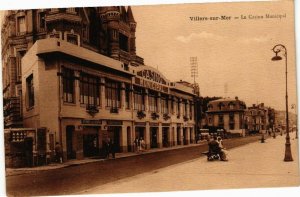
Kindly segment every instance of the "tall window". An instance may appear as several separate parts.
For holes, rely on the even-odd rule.
[[[191,120],[193,117],[193,108],[191,103],[190,101],[189,108],[189,116]]]
[[[63,72],[62,76],[63,82],[63,96],[64,102],[73,103],[74,103],[74,71],[66,68],[63,68]]]
[[[128,37],[120,33],[119,36],[119,41],[120,49],[124,50],[122,51],[127,51],[128,53]]]
[[[219,123],[218,121],[219,127],[224,127],[224,119],[223,115],[219,115]]]
[[[130,86],[131,85],[127,84],[125,86],[125,107],[126,109],[130,109]]]
[[[143,89],[139,87],[134,87],[134,109],[137,110],[143,110],[144,112],[145,108],[145,100],[144,96]]]
[[[106,101],[106,105],[107,107],[120,108],[120,83],[118,82],[107,80],[106,83],[105,93]]]
[[[100,81],[99,77],[98,77],[84,73],[81,73],[80,76],[80,102],[81,104],[96,105],[100,106],[100,88],[99,81]]]
[[[39,25],[40,29],[44,29],[45,27],[45,12],[40,12],[39,15]]]
[[[177,100],[177,115],[180,115],[181,114],[180,103],[180,99],[179,98],[175,100]]]
[[[168,113],[169,113],[168,99],[167,95],[162,95],[161,99],[161,103],[162,113],[165,113],[163,114]]]
[[[20,81],[21,81],[22,72],[21,68],[22,70],[21,65],[21,61],[26,52],[27,51],[19,51],[17,54],[17,80]]]
[[[28,107],[30,108],[34,106],[34,93],[33,78],[33,74],[31,74],[28,78],[27,76],[26,83],[27,93],[28,103]]]
[[[183,114],[185,116],[187,116],[187,110],[188,104],[187,106],[187,101],[184,101]]]
[[[26,32],[25,17],[26,16],[20,16],[22,17],[18,17],[17,23],[18,27],[18,31],[19,33]]]
[[[149,94],[148,99],[149,97],[149,111],[153,112],[157,112],[158,105],[157,94],[157,93],[150,91]]]

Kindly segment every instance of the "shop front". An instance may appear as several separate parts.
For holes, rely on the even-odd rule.
[[[169,133],[170,129],[170,124],[163,123],[162,126],[163,126],[162,129],[162,139],[163,147],[169,147],[170,145],[170,137],[171,137]]]
[[[159,147],[158,142],[158,125],[159,127],[158,123],[150,123],[150,148],[157,148]]]

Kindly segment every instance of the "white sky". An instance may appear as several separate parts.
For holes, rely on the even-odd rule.
[[[197,56],[199,75],[196,81],[200,84],[201,96],[215,96],[238,97],[246,102],[248,106],[258,102],[263,102],[267,105],[281,110],[285,110],[285,61],[274,62],[270,61],[274,54],[271,50],[275,45],[280,43],[286,45],[288,52],[288,81],[289,103],[296,103],[296,72],[295,72],[293,7],[291,1],[285,4],[273,3],[257,3],[253,4],[218,4],[187,5],[157,6],[145,6],[133,7],[134,16],[137,22],[137,54],[145,58],[145,63],[159,69],[169,80],[177,80],[181,79],[193,82],[190,72],[190,56]],[[226,15],[231,16],[250,15],[264,15],[268,13],[273,14],[287,14],[287,19],[243,20],[232,20],[228,22],[217,21],[190,22],[189,16],[213,16]]]

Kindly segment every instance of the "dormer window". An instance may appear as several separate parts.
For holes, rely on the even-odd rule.
[[[233,102],[230,102],[228,105],[230,110],[233,110],[235,105]]]

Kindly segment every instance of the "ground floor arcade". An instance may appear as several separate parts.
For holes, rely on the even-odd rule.
[[[196,134],[193,124],[173,123],[149,122],[136,122],[120,120],[97,120],[67,119],[61,121],[61,127],[62,131],[59,136],[56,136],[57,141],[61,142],[63,152],[64,160],[75,159],[82,159],[85,157],[100,157],[104,155],[104,143],[109,138],[114,141],[116,152],[131,152],[135,151],[134,145],[134,141],[136,138],[140,139],[142,138],[145,142],[145,149],[162,148],[195,143],[195,138]]]

